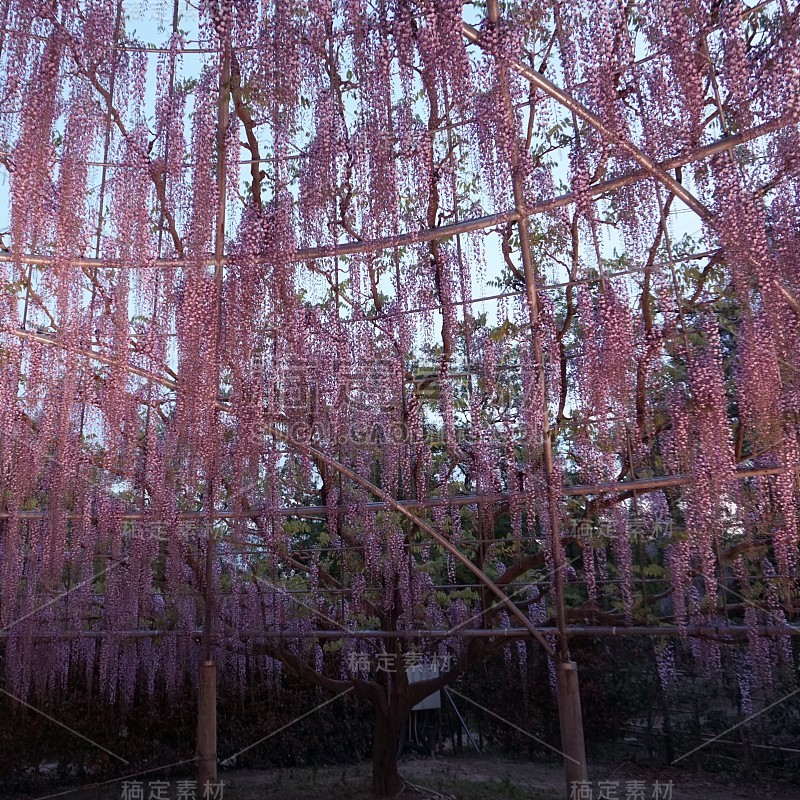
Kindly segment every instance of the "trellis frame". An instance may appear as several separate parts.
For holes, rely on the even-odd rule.
[[[507,631],[487,630],[461,630],[458,636],[514,636],[534,638],[560,666],[559,677],[561,691],[579,706],[571,705],[561,722],[573,725],[580,720],[577,674],[571,667],[567,643],[570,636],[658,636],[687,634],[723,636],[745,632],[745,628],[635,626],[619,628],[567,625],[565,614],[560,539],[554,538],[553,556],[557,563],[555,593],[558,624],[554,630],[534,626],[503,591],[457,547],[414,511],[439,505],[473,505],[509,499],[507,494],[462,496],[445,501],[399,501],[322,450],[295,440],[277,424],[266,422],[264,431],[297,452],[313,456],[378,499],[369,506],[371,510],[390,509],[404,517],[473,573],[478,581],[490,590],[523,627]],[[713,228],[714,216],[692,193],[670,176],[668,171],[732,148],[794,123],[787,118],[773,120],[658,164],[634,144],[621,138],[571,95],[534,70],[501,54],[498,62],[516,72],[599,132],[603,138],[629,154],[643,169],[590,187],[592,198],[643,180],[655,179]],[[534,215],[570,205],[575,199],[572,193],[529,206],[525,202],[522,186],[514,177],[515,208],[506,212],[384,238],[300,250],[291,256],[294,262],[301,263],[320,258],[366,253],[437,240],[516,222],[519,228],[527,298],[532,330],[536,331],[536,278],[528,242],[528,219]],[[223,51],[217,140],[218,206],[214,256],[206,265],[215,267],[215,281],[221,304],[221,287],[226,261],[224,251],[226,193],[225,137],[229,101],[230,53]],[[213,662],[209,663],[213,632],[211,628],[211,597],[206,597],[206,623],[202,632],[204,663],[201,673],[200,780],[216,779],[216,745],[213,735]],[[549,486],[551,523],[558,531],[558,496],[580,497],[609,494],[622,495],[689,483],[689,476],[675,475],[582,486]],[[449,635],[445,632],[313,631],[319,638],[428,636]],[[579,770],[567,768],[567,784],[585,778],[582,731],[568,730],[565,752],[579,757]],[[112,267],[123,268],[127,265],[98,258],[104,204],[100,201],[96,258],[71,259],[74,266],[93,268]],[[205,511],[180,513],[178,519],[208,519],[211,543],[213,519],[252,518],[250,513],[218,512],[212,507]],[[46,334],[21,329],[9,332],[25,341],[55,347],[75,347]],[[129,373],[180,393],[180,380],[172,380],[127,363]],[[323,516],[331,511],[323,507],[265,509],[266,514],[285,516]],[[30,265],[48,265],[52,257],[0,253],[0,262],[16,261]],[[548,481],[553,480],[552,449],[545,407],[544,454]],[[773,475],[787,471],[781,467],[738,470],[737,478]],[[470,42],[483,48],[482,34],[464,22],[463,35]],[[185,259],[155,259],[151,267],[189,267]],[[489,0],[487,21],[494,26],[500,23],[498,0]],[[112,360],[91,349],[79,348],[76,353],[101,364]],[[800,304],[784,285],[777,286],[794,311],[800,313]],[[139,638],[156,632],[94,632]],[[219,399],[215,401],[216,412],[223,415],[230,407]],[[766,631],[795,634],[797,628],[762,628]],[[557,652],[543,636],[556,635],[559,641]],[[21,512],[17,518],[36,519],[42,512]],[[213,547],[208,546],[206,570],[210,575]],[[216,338],[218,346],[222,313],[218,307]],[[185,48],[183,52],[219,52],[200,48]],[[127,520],[145,519],[145,514],[124,515]],[[109,132],[111,127],[111,104],[106,113]],[[104,187],[107,151],[102,162]],[[170,52],[149,47],[148,52]],[[178,30],[175,16],[172,29]],[[0,512],[0,519],[10,516]]]

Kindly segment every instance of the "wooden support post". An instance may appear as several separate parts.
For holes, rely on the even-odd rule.
[[[551,578],[557,625],[560,634],[557,651],[549,653],[557,668],[558,701],[567,794],[570,799],[573,783],[586,780],[587,772],[577,668],[570,656],[565,601],[565,558],[562,541],[561,520],[558,503],[562,490],[554,467],[553,436],[550,425],[544,350],[541,339],[538,288],[538,278],[532,255],[523,172],[520,166],[519,140],[516,135],[516,120],[507,74],[507,64],[504,59],[495,59],[508,129],[514,131],[511,150],[511,176],[530,325],[531,351],[532,362],[537,368],[541,407],[542,457],[541,467],[546,480],[552,561]],[[487,15],[490,26],[496,29],[500,23],[500,0],[487,0]]]
[[[216,666],[213,660],[206,660],[200,666],[200,682],[197,737],[198,776],[198,788],[202,793],[207,782],[213,784],[217,783],[217,753],[216,730]]]
[[[556,661],[558,704],[566,785],[566,798],[579,797],[579,791],[573,791],[574,784],[587,780],[587,767],[585,753],[582,715],[577,664],[573,661]]]

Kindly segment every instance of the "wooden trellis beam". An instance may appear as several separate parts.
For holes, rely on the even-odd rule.
[[[800,636],[800,626],[761,625],[753,627],[742,625],[718,626],[705,625],[623,626],[599,626],[583,625],[566,627],[568,638],[595,637],[611,638],[704,636],[719,638],[730,637],[743,638],[753,631],[762,636]],[[529,631],[524,628],[506,628],[502,629],[481,629],[435,630],[414,629],[389,631],[375,630],[363,630],[243,631],[238,634],[244,640],[273,639],[321,639],[325,640],[349,638],[374,639],[410,639],[483,638],[518,639],[530,637]],[[187,636],[198,640],[202,639],[202,630],[139,629],[118,631],[112,630],[66,630],[36,633],[32,637],[34,641],[41,641],[115,638],[126,639],[154,639],[169,636]],[[536,628],[543,635],[559,637],[559,631],[556,626],[545,626]],[[0,642],[13,635],[8,631],[0,631]]]
[[[560,492],[563,496],[574,497],[625,493],[635,491],[640,493],[691,484],[692,476],[685,474],[673,475],[584,485],[562,486]],[[343,514],[347,511],[342,507],[330,508],[319,505],[255,509],[249,512],[215,511],[212,517],[217,520],[248,518],[254,516],[307,517],[324,517],[332,513]],[[456,507],[507,501],[510,495],[506,492],[474,494],[424,500],[398,500],[397,504],[408,509],[423,509],[443,507]],[[741,468],[734,470],[733,479],[742,480],[757,477],[769,477],[791,472],[791,468],[775,466],[756,468]],[[209,513],[205,511],[176,512],[175,520],[196,521],[208,519]],[[14,515],[21,520],[33,520],[47,518],[48,512],[44,510],[21,510]],[[120,515],[122,521],[152,521],[152,516],[141,512]],[[366,509],[377,512],[391,508],[386,502],[371,502],[366,504]],[[65,515],[68,520],[85,519],[84,515],[77,513]],[[10,512],[0,512],[0,520],[11,518]],[[521,493],[517,496],[524,500],[525,494]]]
[[[387,250],[499,227],[520,218],[514,209],[502,213],[478,217],[429,229],[408,232],[397,236],[377,238],[322,247],[306,248],[286,254],[291,262],[300,263],[323,258]],[[793,122],[789,117],[779,117],[732,136],[656,164],[664,172],[708,157],[782,129]],[[593,198],[651,178],[652,174],[645,170],[638,170],[592,185],[588,191]],[[565,207],[575,202],[574,194],[570,192],[526,206],[526,214],[532,216]],[[25,254],[19,259],[14,253],[0,252],[0,263],[16,262],[38,265],[50,265],[55,258],[47,255]],[[100,261],[90,258],[75,258],[70,262],[77,267],[107,266],[120,269],[130,267],[125,262],[109,259]],[[155,259],[150,262],[150,267],[169,268],[181,268],[195,266],[184,259]],[[210,256],[202,266],[216,266],[216,260]]]

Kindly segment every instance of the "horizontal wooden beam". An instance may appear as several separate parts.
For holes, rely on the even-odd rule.
[[[267,631],[239,632],[241,640],[282,639],[391,639],[502,638],[517,639],[530,637],[530,632],[523,628],[505,628],[507,629],[405,630],[386,631],[378,630],[347,630]],[[567,637],[681,637],[685,636],[746,637],[751,631],[763,636],[800,636],[800,627],[790,625],[780,626],[756,626],[752,628],[744,625],[688,625],[683,627],[674,625],[656,626],[568,626]],[[154,630],[97,630],[71,631],[65,630],[33,634],[33,640],[40,641],[116,638],[125,639],[153,639],[171,636],[186,636],[200,640],[202,636],[202,630],[187,631],[158,629]],[[539,634],[549,636],[559,636],[558,628],[549,626],[537,627]],[[7,631],[0,631],[0,641],[7,639],[12,635]]]
[[[560,487],[561,495],[575,497],[650,491],[690,484],[691,475],[676,475]],[[180,521],[206,521],[211,517],[218,520],[276,516],[281,517],[325,517],[331,513],[344,514],[347,510],[342,506],[331,508],[321,505],[272,508],[255,508],[247,512],[221,511],[210,512],[206,511],[178,512],[174,518]],[[425,500],[399,500],[397,504],[406,509],[424,509],[442,507],[459,507],[504,502],[509,499],[509,492],[462,495],[447,498],[436,498]],[[756,468],[741,468],[734,471],[733,477],[738,480],[779,475],[792,471],[791,468],[775,466]],[[162,522],[147,513],[136,512],[121,515],[120,520],[136,522]],[[22,520],[33,520],[45,518],[49,513],[45,510],[25,510],[17,512],[16,518]],[[370,502],[365,504],[367,509],[374,512],[390,509],[389,504],[382,502]],[[77,520],[86,518],[80,513],[66,514],[66,519]],[[9,519],[12,514],[0,511],[0,520]],[[524,499],[527,495],[520,493],[517,498]]]
[[[331,257],[388,250],[498,227],[520,219],[516,211],[509,211],[474,218],[433,228],[355,242],[301,249],[287,254],[291,262],[300,263]],[[703,159],[776,131],[792,123],[790,117],[779,117],[732,136],[726,137],[710,144],[653,165],[663,172]],[[216,260],[209,254],[205,259],[194,261],[183,259],[152,259],[145,265],[133,266],[124,260],[87,258],[78,257],[68,260],[74,267],[108,268],[118,269],[150,267],[155,268],[216,267]],[[588,189],[591,196],[596,197],[651,178],[651,172],[641,169],[595,184]],[[532,216],[568,206],[575,201],[574,193],[570,192],[527,206],[526,214]],[[0,263],[18,262],[26,264],[47,265],[54,263],[54,256],[27,254],[16,255],[12,252],[0,252]]]

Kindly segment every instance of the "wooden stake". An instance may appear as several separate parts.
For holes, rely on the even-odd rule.
[[[217,784],[216,702],[216,666],[213,660],[206,660],[200,666],[200,683],[197,736],[198,780],[198,787],[200,791],[204,790],[206,783]]]
[[[574,661],[565,662],[560,660],[555,662],[557,671],[558,704],[566,785],[566,798],[576,797],[579,792],[573,790],[575,784],[587,780],[587,767],[585,754],[582,716],[577,665]]]

